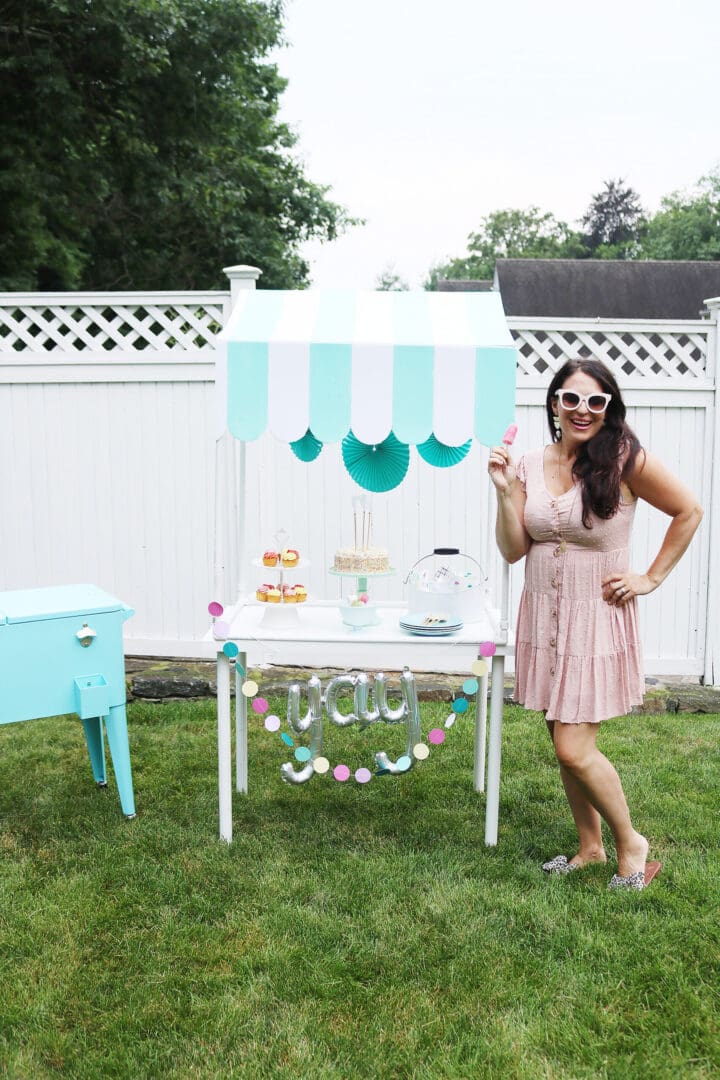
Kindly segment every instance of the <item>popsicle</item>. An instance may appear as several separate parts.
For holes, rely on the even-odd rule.
[[[502,443],[507,446],[511,446],[515,439],[518,428],[516,423],[511,423],[508,427],[502,439]]]

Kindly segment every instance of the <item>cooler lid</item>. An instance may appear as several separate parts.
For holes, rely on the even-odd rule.
[[[94,585],[82,584],[57,586],[33,589],[0,592],[0,624],[26,622],[107,612],[128,610],[122,602]]]

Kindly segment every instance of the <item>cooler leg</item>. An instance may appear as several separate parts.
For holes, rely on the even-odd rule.
[[[102,721],[101,717],[82,719],[93,775],[97,784],[104,787],[107,782]]]
[[[106,729],[109,748],[119,793],[122,810],[126,817],[131,818],[135,817],[135,807],[130,760],[126,713],[125,704],[118,706],[111,706],[109,714],[106,718]]]

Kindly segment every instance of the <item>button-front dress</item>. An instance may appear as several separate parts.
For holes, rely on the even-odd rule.
[[[526,494],[524,525],[532,540],[526,559],[524,587],[519,606],[516,639],[516,700],[532,710],[545,711],[547,720],[567,723],[596,722],[626,714],[643,701],[644,681],[636,598],[617,608],[602,598],[602,579],[612,572],[630,570],[630,540],[636,502],[622,502],[616,514],[608,521],[591,516],[592,529],[583,526],[580,484],[560,496],[553,496],[546,487],[543,464],[544,448],[524,455],[517,464],[517,476]]]

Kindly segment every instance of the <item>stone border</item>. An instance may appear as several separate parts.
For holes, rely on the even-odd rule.
[[[193,700],[216,696],[215,663],[211,661],[149,659],[127,657],[126,666],[128,701],[141,700],[158,703],[171,700]],[[676,682],[656,677],[647,677],[644,703],[635,709],[635,713],[720,713],[720,688],[702,686],[697,683]],[[260,682],[266,695],[285,694],[290,682],[308,679],[308,668],[268,666],[247,673]],[[452,701],[457,691],[458,676],[439,673],[415,673],[419,699],[425,701]],[[512,704],[514,680],[510,677],[505,680],[505,704]],[[325,681],[340,673],[340,669],[326,668],[315,672]]]

